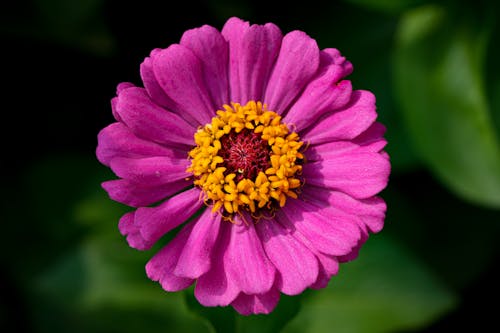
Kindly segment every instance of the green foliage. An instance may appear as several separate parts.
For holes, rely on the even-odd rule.
[[[166,293],[155,283],[146,278],[143,267],[148,255],[127,248],[123,240],[90,238],[83,242],[73,251],[67,254],[47,268],[34,282],[33,286],[36,297],[33,306],[39,315],[38,325],[42,332],[66,331],[79,332],[157,332],[167,330],[171,332],[208,332],[206,325],[192,316],[184,305],[181,293]],[[47,308],[55,310],[63,321],[46,320],[52,317],[45,312]]]
[[[395,87],[408,130],[419,153],[423,160],[435,174],[453,191],[471,201],[493,207],[500,207],[500,148],[492,114],[499,110],[492,110],[486,98],[484,69],[485,53],[491,25],[487,23],[476,22],[461,13],[456,13],[448,8],[433,6],[427,6],[408,12],[402,17],[395,47]]]
[[[74,156],[47,158],[29,169],[25,184],[20,188],[28,197],[33,204],[31,210],[23,212],[16,208],[17,217],[26,220],[37,217],[40,228],[26,253],[22,255],[25,259],[11,264],[30,297],[26,302],[38,332],[157,332],[161,331],[178,332],[208,332],[208,327],[188,311],[181,293],[167,293],[156,283],[149,280],[145,274],[144,265],[158,248],[143,253],[129,248],[125,240],[118,232],[117,223],[121,215],[127,211],[125,207],[110,200],[98,184],[103,180],[113,178],[97,161]],[[10,234],[20,234],[21,230],[7,229]],[[64,240],[70,237],[71,243]]]
[[[288,333],[309,332],[319,333],[326,332],[363,332],[372,333],[401,331],[421,328],[452,308],[456,305],[456,295],[435,277],[430,270],[403,247],[389,238],[381,235],[372,237],[361,251],[357,260],[341,266],[338,276],[333,278],[326,290],[312,291],[308,292],[304,299],[302,310],[284,331]]]

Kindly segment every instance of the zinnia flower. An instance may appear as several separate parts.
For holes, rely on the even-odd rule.
[[[353,66],[335,48],[319,49],[316,41],[300,30],[283,35],[275,24],[252,25],[237,18],[230,18],[221,31],[207,25],[184,32],[179,44],[153,50],[139,67],[144,88],[125,83],[118,85],[116,97],[112,99],[112,109],[116,122],[103,129],[98,136],[97,158],[119,177],[101,184],[112,199],[137,209],[126,214],[119,220],[119,228],[131,247],[141,250],[149,249],[167,233],[180,226],[178,233],[146,265],[147,276],[170,292],[182,290],[194,284],[194,296],[204,306],[232,306],[241,314],[270,313],[277,304],[281,294],[298,295],[308,288],[323,288],[338,271],[339,263],[354,259],[369,234],[382,230],[387,205],[377,194],[387,185],[390,168],[389,156],[384,152],[384,126],[376,121],[375,96],[368,91],[352,90],[351,81],[343,79],[352,72]]]

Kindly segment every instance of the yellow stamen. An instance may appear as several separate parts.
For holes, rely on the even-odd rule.
[[[264,103],[252,101],[243,106],[237,103],[232,103],[232,107],[224,104],[223,109],[216,112],[217,116],[213,118],[210,123],[198,129],[194,136],[196,145],[189,153],[191,164],[187,171],[194,175],[194,184],[203,189],[204,200],[212,202],[214,212],[224,209],[227,214],[234,214],[244,210],[254,213],[258,210],[278,205],[282,208],[286,203],[287,197],[297,198],[297,194],[302,182],[297,177],[301,172],[302,168],[303,156],[299,151],[303,145],[297,133],[290,131],[286,124],[281,123],[281,116],[272,111],[268,111]],[[235,172],[229,173],[224,160],[218,153],[222,149],[221,138],[232,132],[241,133],[244,129],[252,131],[260,135],[261,139],[266,141],[269,146],[269,167],[259,172],[254,179],[242,178],[236,178],[236,173],[242,175],[246,170],[238,168]]]

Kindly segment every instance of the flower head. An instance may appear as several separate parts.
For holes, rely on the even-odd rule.
[[[144,88],[125,83],[119,85],[111,106],[116,122],[103,129],[98,136],[97,156],[100,162],[110,167],[119,179],[104,182],[103,186],[112,199],[136,208],[119,219],[119,228],[131,247],[141,250],[149,249],[165,234],[184,223],[174,238],[147,263],[146,272],[151,279],[159,282],[166,291],[178,291],[195,284],[194,293],[199,302],[206,306],[232,306],[241,314],[270,313],[277,304],[281,293],[294,296],[309,288],[323,288],[338,271],[339,263],[354,259],[370,233],[382,230],[386,208],[384,201],[376,196],[387,184],[390,168],[389,158],[385,151],[384,126],[376,121],[375,96],[368,91],[352,90],[351,82],[343,79],[352,72],[352,65],[335,49],[319,49],[315,41],[303,32],[293,31],[283,36],[275,24],[251,25],[237,18],[230,18],[220,32],[209,25],[186,31],[178,44],[152,51],[142,64],[140,70]]]

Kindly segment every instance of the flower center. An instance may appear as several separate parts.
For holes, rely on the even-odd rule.
[[[194,184],[202,188],[205,202],[213,205],[213,211],[221,211],[225,217],[245,210],[251,212],[254,217],[259,216],[264,210],[271,211],[285,205],[287,197],[297,198],[297,193],[301,185],[300,175],[304,156],[299,151],[303,144],[299,139],[298,134],[289,130],[286,124],[281,123],[281,117],[273,111],[268,111],[261,102],[250,101],[244,106],[232,102],[232,106],[224,105],[224,110],[219,110],[210,123],[199,129],[194,136],[196,145],[189,153],[192,165],[186,170],[194,175]]]
[[[238,182],[245,178],[250,179],[255,179],[260,172],[265,172],[270,166],[270,156],[271,150],[268,142],[262,139],[260,134],[246,128],[240,132],[232,131],[228,134],[223,136],[220,140],[222,148],[219,150],[219,154],[224,160],[223,165],[226,169],[225,173],[229,174],[234,173],[236,176],[234,180]]]

